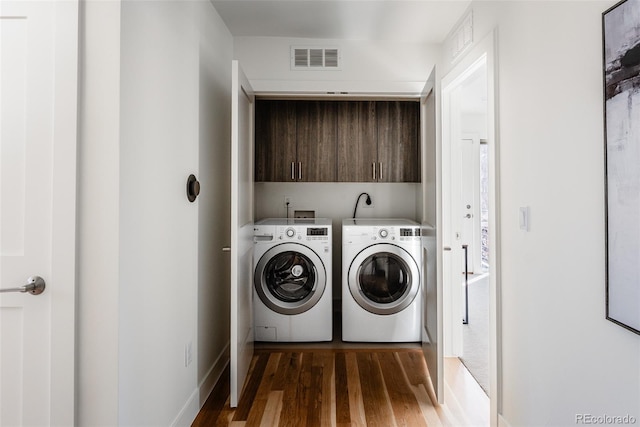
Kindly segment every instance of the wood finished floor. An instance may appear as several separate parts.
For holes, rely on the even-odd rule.
[[[458,359],[448,359],[446,365],[445,405],[434,404],[435,398],[421,349],[396,347],[375,349],[349,348],[328,349],[316,348],[308,349],[293,347],[256,349],[243,394],[237,408],[229,408],[229,396],[228,369],[224,374],[191,426],[376,426],[488,426],[488,399]]]

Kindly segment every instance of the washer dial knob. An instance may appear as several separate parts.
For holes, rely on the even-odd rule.
[[[290,228],[286,229],[285,233],[287,237],[291,238],[295,236],[295,230],[293,228]]]
[[[379,232],[379,234],[381,238],[385,238],[388,237],[388,230],[384,229],[381,229]]]

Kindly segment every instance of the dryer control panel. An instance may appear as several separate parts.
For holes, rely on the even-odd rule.
[[[349,243],[370,241],[391,242],[420,242],[421,231],[419,227],[378,226],[369,226],[367,227],[343,227],[343,237]]]

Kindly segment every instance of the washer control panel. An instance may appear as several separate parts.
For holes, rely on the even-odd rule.
[[[272,245],[290,243],[298,243],[307,246],[319,254],[322,253],[327,254],[331,253],[332,243],[332,220],[323,218],[311,220],[303,219],[266,218],[255,223],[253,239],[255,245]]]
[[[328,227],[311,227],[289,226],[284,226],[282,227],[277,227],[276,232],[276,237],[278,240],[295,241],[330,241],[330,233]]]

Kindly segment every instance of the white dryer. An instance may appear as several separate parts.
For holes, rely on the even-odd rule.
[[[254,223],[254,321],[255,341],[286,342],[298,342],[331,341],[333,337],[332,330],[332,225],[330,219],[289,219],[270,218]]]
[[[342,226],[343,245],[342,250],[342,337],[343,341],[366,342],[421,342],[421,276],[420,272],[421,260],[420,228],[418,223],[404,219],[344,219]]]

